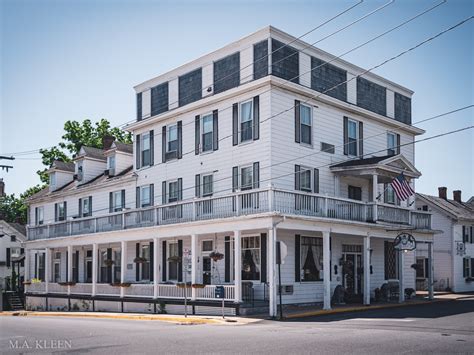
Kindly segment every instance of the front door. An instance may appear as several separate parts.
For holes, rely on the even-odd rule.
[[[209,256],[205,256],[202,258],[203,264],[203,284],[208,285],[210,285],[212,280],[212,276],[211,278],[212,272],[212,266],[211,259]]]
[[[344,263],[343,268],[343,277],[344,287],[349,297],[362,294],[362,277],[363,273],[362,264],[362,258],[360,253],[344,253],[343,256]]]

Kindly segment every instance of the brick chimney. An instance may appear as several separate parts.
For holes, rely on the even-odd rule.
[[[447,198],[447,188],[445,187],[438,187],[439,197],[440,198],[441,198],[446,200]]]
[[[106,150],[110,149],[111,146],[115,140],[115,137],[114,137],[110,135],[105,135],[102,140],[103,145],[103,149]]]
[[[4,183],[2,178],[0,178],[0,197],[6,196],[5,195],[5,183]]]
[[[461,203],[462,202],[461,197],[461,190],[454,190],[453,193],[453,197],[454,201]]]

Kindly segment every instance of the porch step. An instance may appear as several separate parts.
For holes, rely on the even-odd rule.
[[[23,310],[24,308],[23,300],[17,292],[6,292],[5,295],[7,306],[10,310],[14,311]]]
[[[253,303],[242,303],[239,308],[239,314],[243,316],[253,315],[260,314],[268,314],[269,312],[269,305],[268,301],[256,301],[252,304]]]

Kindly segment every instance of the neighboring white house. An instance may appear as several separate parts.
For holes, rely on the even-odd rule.
[[[26,230],[25,226],[18,223],[10,223],[0,219],[0,290],[11,289],[11,280],[13,268],[14,267],[14,272],[17,277],[18,275],[18,267],[19,265],[20,276],[20,280],[24,277],[24,261],[15,262],[24,255],[24,243],[26,240]]]
[[[434,273],[435,289],[440,290],[450,289],[454,292],[474,292],[474,207],[471,203],[462,201],[460,190],[453,191],[453,199],[447,199],[447,187],[439,187],[439,196],[434,196],[416,193],[416,206],[418,210],[426,211],[432,213],[432,228],[443,232],[434,236]],[[423,288],[425,285],[424,281],[428,276],[425,268],[427,253],[426,247],[418,247],[416,255],[418,267],[417,274],[418,288]],[[472,196],[469,201],[473,200]]]
[[[183,289],[177,286],[186,281],[194,284],[189,297],[196,313],[208,313],[208,306],[220,306],[215,285],[223,285],[227,310],[257,304],[268,305],[270,314],[275,315],[277,299],[276,242],[284,242],[288,252],[281,269],[283,304],[319,303],[328,310],[333,290],[342,284],[352,298],[368,304],[376,289],[403,276],[403,288],[415,288],[415,252],[402,253],[400,269],[393,241],[400,231],[407,230],[420,242],[432,242],[431,214],[416,210],[411,200],[400,203],[387,185],[402,172],[412,185],[421,174],[415,167],[414,138],[425,131],[411,125],[411,90],[371,73],[358,77],[365,70],[340,59],[327,63],[333,56],[272,27],[267,27],[220,49],[136,86],[137,120],[126,127],[134,136],[134,148],[108,141],[104,151],[83,147],[73,164],[55,163],[50,170],[51,186],[31,197],[27,247],[28,275],[42,278],[45,282],[28,286],[28,303],[30,307],[54,308],[66,306],[67,298],[87,309],[149,310],[157,305],[167,304],[168,311],[182,311]]]

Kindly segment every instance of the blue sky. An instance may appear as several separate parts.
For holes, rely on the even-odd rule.
[[[119,1],[1,0],[1,84],[0,154],[30,150],[54,145],[61,139],[64,121],[107,118],[115,126],[135,118],[135,98],[133,86],[229,43],[270,24],[295,36],[299,36],[357,1],[175,1],[123,0]],[[413,122],[474,103],[473,71],[474,67],[474,20],[419,49],[376,70],[378,74],[414,90],[413,105]],[[474,131],[471,130],[416,145],[416,166],[424,174],[417,182],[417,191],[436,195],[438,186],[447,186],[448,190],[461,189],[465,200],[474,194],[473,160],[474,146]],[[473,0],[450,0],[444,5],[404,27],[343,58],[364,68],[368,68],[473,14]],[[359,44],[438,2],[419,0],[398,0],[375,15],[319,44],[320,48],[337,55]],[[8,193],[18,193],[39,182],[35,171],[43,167],[37,153],[13,161],[14,170],[0,172],[6,183]],[[425,137],[474,124],[474,108],[420,125],[426,132]],[[311,43],[345,25],[386,2],[366,0],[363,4],[303,39]]]

